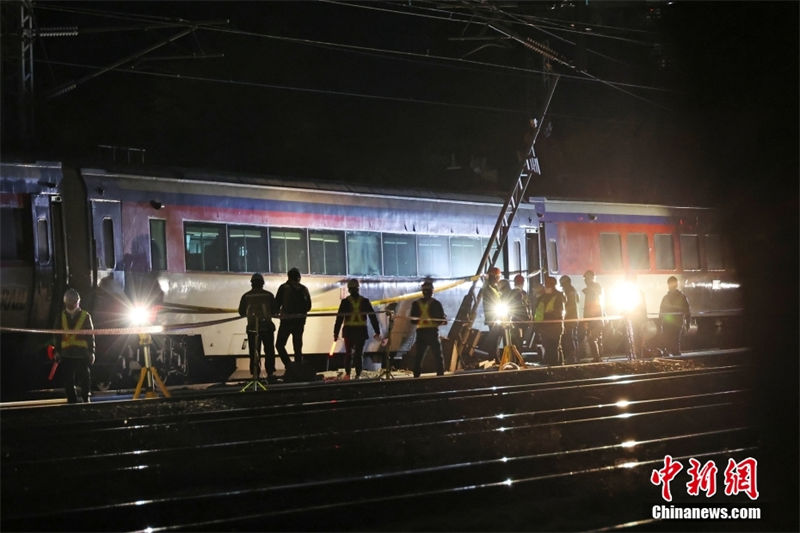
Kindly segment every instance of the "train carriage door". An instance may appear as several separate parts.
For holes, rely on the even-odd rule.
[[[47,194],[32,194],[31,202],[33,230],[34,258],[33,281],[33,295],[30,319],[32,325],[38,327],[50,327],[50,318],[60,306],[60,299],[53,296],[64,291],[66,280],[66,263],[63,259],[63,242],[58,231],[59,227],[54,227],[54,221],[60,221],[60,213],[61,201],[60,197]]]
[[[543,283],[544,268],[544,264],[542,260],[543,256],[541,252],[540,233],[535,230],[529,230],[526,234],[526,244],[527,266],[529,278],[528,282],[529,292],[530,292],[535,281],[540,284]]]
[[[122,275],[123,247],[121,229],[121,205],[119,201],[97,200],[92,200],[91,204],[92,216],[93,244],[95,272],[95,278],[96,282],[109,275],[113,275],[120,282],[124,284],[124,280],[118,278]]]

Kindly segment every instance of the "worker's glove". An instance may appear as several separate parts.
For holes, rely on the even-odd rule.
[[[379,333],[375,333],[373,337],[374,340],[379,341],[380,341],[381,337]]]
[[[338,341],[338,334],[334,334],[333,336],[334,342]]]

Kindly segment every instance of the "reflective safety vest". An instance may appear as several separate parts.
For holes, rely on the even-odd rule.
[[[418,329],[423,328],[435,328],[439,325],[433,321],[431,317],[429,308],[430,300],[427,303],[422,300],[418,300],[417,304],[420,310],[420,315],[419,320],[417,326]]]
[[[555,308],[556,295],[554,293],[551,298],[545,303],[542,297],[539,301],[535,313],[534,317],[534,321],[544,321],[544,315],[547,313],[553,312]]]
[[[367,323],[365,314],[359,313],[360,307],[361,297],[354,298],[350,296],[347,298],[350,303],[352,308],[352,313],[347,315],[344,320],[344,326],[366,326]]]
[[[87,349],[88,347],[88,342],[84,339],[78,339],[77,334],[62,334],[61,350],[71,347],[77,347]],[[61,321],[62,329],[67,330],[71,329],[76,330],[80,330],[82,329],[88,315],[86,311],[82,310],[79,318],[73,329],[68,326],[67,315],[66,311],[62,311]]]

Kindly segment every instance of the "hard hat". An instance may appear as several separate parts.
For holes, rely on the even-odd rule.
[[[77,305],[80,301],[80,296],[78,292],[73,288],[71,288],[66,290],[64,294],[63,299],[64,304],[68,306],[72,306]]]
[[[514,278],[514,283],[515,285],[524,284],[525,280],[525,278],[523,275],[519,274],[517,274]]]
[[[588,278],[593,279],[595,278],[595,273],[591,270],[587,270],[584,274],[584,278]]]
[[[350,289],[358,289],[360,286],[359,281],[354,278],[347,281],[347,288]]]
[[[497,267],[491,267],[488,271],[487,273],[490,275],[495,276],[500,276],[501,272],[499,268]]]
[[[555,278],[551,276],[547,276],[545,280],[545,287],[549,287],[553,288],[555,287],[557,283]]]
[[[571,284],[571,279],[570,277],[566,275],[562,275],[559,279],[559,281],[563,286],[566,282],[566,284]]]
[[[264,280],[263,276],[259,273],[254,273],[251,278],[250,282],[255,285],[259,285],[263,286],[264,284]]]
[[[426,289],[424,288],[429,288],[433,289],[433,284],[432,280],[428,279],[425,279],[421,285],[421,288]]]
[[[301,279],[301,275],[298,268],[294,267],[288,271],[288,279],[298,281]]]

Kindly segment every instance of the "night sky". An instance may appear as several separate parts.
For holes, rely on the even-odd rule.
[[[778,159],[791,166],[773,169],[778,173],[796,170],[797,111],[797,3],[543,2],[438,3],[421,1],[393,3],[151,2],[36,2],[36,24],[41,29],[77,25],[79,36],[40,38],[34,46],[37,106],[35,154],[96,160],[102,155],[97,144],[145,148],[147,163],[235,171],[295,178],[374,184],[505,191],[518,170],[517,152],[524,149],[528,118],[541,114],[545,94],[543,57],[487,27],[493,21],[523,37],[550,46],[565,64],[550,59],[552,70],[562,75],[536,146],[544,176],[533,185],[535,195],[698,205],[718,205],[726,188]],[[21,145],[16,117],[19,60],[15,44],[18,4],[6,1],[4,8],[3,149],[16,154]],[[186,21],[202,24],[195,32],[86,82],[63,95],[51,96],[59,88],[181,32]],[[614,88],[591,78],[628,84]]]

